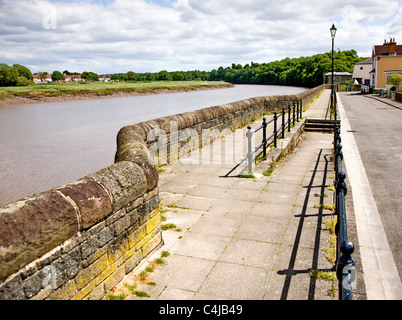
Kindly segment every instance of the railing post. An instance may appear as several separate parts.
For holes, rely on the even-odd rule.
[[[303,112],[303,102],[301,98],[300,100],[300,118],[302,119],[303,118],[302,114]]]
[[[295,106],[293,102],[293,126],[295,126]]]
[[[333,142],[335,149],[337,145],[337,144],[341,142],[340,130],[339,129],[336,124],[336,123],[335,121],[334,137],[334,142]]]
[[[334,95],[333,99],[334,103],[334,112],[335,124],[337,121],[337,103],[336,90],[333,90],[333,95]]]
[[[288,132],[292,131],[291,130],[291,107],[292,106],[288,105]]]
[[[273,131],[274,135],[274,147],[277,148],[277,117],[278,119],[277,114],[277,112],[274,112],[274,133]]]
[[[247,156],[248,160],[248,174],[251,175],[252,173],[252,169],[253,155],[254,153],[252,149],[252,140],[253,132],[250,126],[247,127],[248,130],[246,135],[248,139],[248,152]]]
[[[299,122],[299,101],[296,101],[297,107],[297,122]]]
[[[282,118],[282,140],[285,136],[285,110],[286,109],[282,108],[282,114],[281,112]]]
[[[263,127],[263,156],[264,160],[266,157],[266,151],[267,143],[266,138],[267,140],[266,133],[267,124],[265,116],[263,119],[263,125],[262,123]]]
[[[352,300],[352,289],[355,289],[356,279],[357,274],[354,260],[352,259],[351,255],[354,251],[354,246],[351,241],[347,241],[340,244],[340,250],[342,254],[338,260],[337,269],[336,274],[339,281],[339,300]]]
[[[335,160],[335,171],[337,175],[341,170],[341,169],[339,166],[340,162],[344,159],[343,158],[342,146],[338,141],[335,147],[335,156],[334,154]],[[337,177],[336,181],[337,183],[339,179]]]

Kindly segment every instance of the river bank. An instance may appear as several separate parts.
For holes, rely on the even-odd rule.
[[[98,82],[81,84],[79,83],[70,84],[64,83],[37,85],[26,87],[12,87],[0,88],[0,107],[4,107],[27,104],[47,103],[99,99],[123,97],[180,92],[219,89],[233,87],[232,84],[224,82],[202,81],[159,81],[155,82],[128,82],[118,83],[120,82],[106,83]]]

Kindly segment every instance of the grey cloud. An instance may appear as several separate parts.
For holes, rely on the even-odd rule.
[[[108,1],[105,6],[92,2],[83,2],[36,0],[0,1],[0,59],[6,56],[9,62],[35,66],[42,70],[49,66],[68,64],[74,71],[85,71],[80,67],[97,72],[127,72],[127,66],[140,72],[172,68],[178,70],[182,65],[194,69],[216,68],[220,65],[229,65],[234,61],[268,61],[287,56],[294,57],[330,51],[329,29],[333,19],[337,22],[338,32],[336,45],[342,49],[371,47],[373,43],[383,40],[382,32],[388,28],[395,32],[401,31],[400,15],[402,5],[396,0],[365,0],[364,5],[359,1],[341,0],[336,2],[316,0],[302,2],[294,0],[283,1],[251,0],[178,0],[172,3],[172,7],[157,6],[148,0],[124,0]],[[44,29],[43,20],[50,15],[56,19],[56,29]],[[384,25],[369,25],[379,19],[392,19]],[[18,62],[13,61],[12,57],[19,58]]]

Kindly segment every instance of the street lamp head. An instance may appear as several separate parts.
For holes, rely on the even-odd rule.
[[[330,30],[332,40],[333,38],[334,40],[336,33],[337,29],[336,29],[334,24],[333,24]]]

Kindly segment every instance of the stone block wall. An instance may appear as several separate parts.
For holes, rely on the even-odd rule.
[[[160,225],[161,221],[159,209],[158,175],[155,163],[159,165],[177,161],[180,155],[208,144],[225,130],[233,130],[251,123],[265,114],[285,108],[296,100],[303,99],[304,107],[323,90],[324,85],[295,95],[260,97],[161,118],[124,127],[118,132],[117,147],[114,164],[72,183],[9,204],[0,208],[0,299],[55,299],[59,300],[76,299],[100,299],[138,265],[142,259],[163,244]],[[203,130],[210,130],[212,136],[202,136]]]
[[[2,280],[0,284],[0,299],[100,299],[112,288],[145,257],[162,243],[157,182],[152,183],[140,166],[134,162],[122,161],[73,183],[10,204],[0,209],[0,237],[1,245],[0,276]]]

